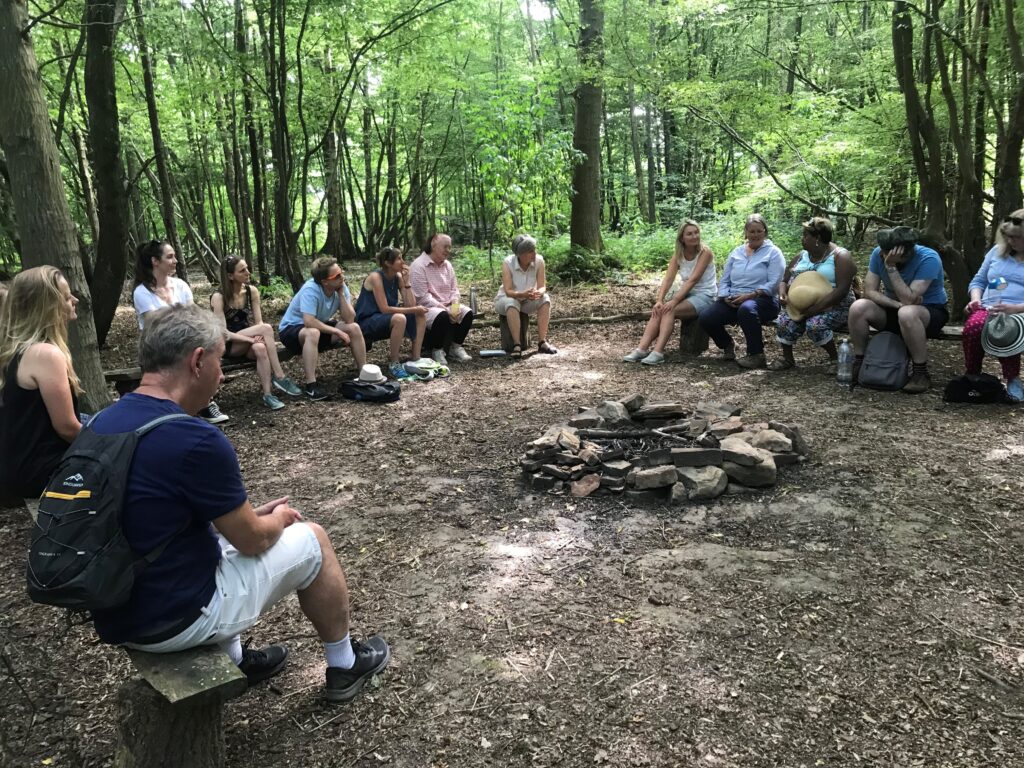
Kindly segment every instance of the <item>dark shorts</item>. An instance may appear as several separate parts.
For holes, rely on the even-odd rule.
[[[391,332],[391,320],[392,314],[378,313],[362,319],[356,319],[369,349],[371,342],[388,339]],[[406,321],[405,336],[411,339],[415,339],[416,331],[416,325],[415,316],[406,315]]]
[[[926,338],[937,338],[941,335],[942,329],[947,323],[949,319],[949,312],[946,305],[929,304],[923,306],[929,312],[929,321],[926,327]],[[886,318],[886,325],[882,330],[889,331],[900,335],[900,326],[898,318],[898,309],[885,308]]]
[[[301,354],[302,348],[299,333],[304,329],[305,325],[291,325],[279,330],[279,336],[281,343],[295,354]],[[336,337],[334,335],[321,333],[318,345],[318,350],[322,352],[326,351],[335,346],[335,341]],[[325,324],[332,327],[337,324],[333,321],[326,321]]]

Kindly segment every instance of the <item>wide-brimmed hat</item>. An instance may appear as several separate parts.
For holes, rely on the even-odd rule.
[[[833,287],[825,277],[816,271],[808,270],[797,275],[789,285],[786,311],[790,319],[797,321],[803,320],[809,308],[832,292]]]
[[[368,383],[380,383],[386,381],[386,377],[383,375],[379,366],[372,364],[366,364],[361,367],[357,381]]]
[[[983,327],[981,338],[981,343],[986,353],[990,354],[996,357],[1009,357],[1024,352],[1024,314],[989,314]]]

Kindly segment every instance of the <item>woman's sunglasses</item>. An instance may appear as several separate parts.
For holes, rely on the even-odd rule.
[[[1024,225],[1024,217],[1020,217],[1008,216],[1005,220],[1006,223],[1010,223],[1014,225],[1019,227]]]

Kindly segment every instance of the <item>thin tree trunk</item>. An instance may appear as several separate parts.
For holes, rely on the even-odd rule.
[[[600,125],[603,96],[598,73],[603,64],[603,36],[604,16],[602,6],[594,0],[581,0],[580,7],[581,36],[578,51],[578,57],[585,73],[584,78],[577,86],[573,142],[574,148],[583,155],[583,160],[576,165],[573,174],[573,186],[575,193],[572,200],[570,223],[570,244],[572,248],[583,248],[598,252],[602,250],[600,223]]]
[[[85,390],[83,404],[89,410],[99,410],[110,402],[102,371],[92,311],[92,298],[83,273],[74,226],[65,194],[57,150],[44,97],[39,69],[27,27],[26,8],[23,3],[4,0],[0,5],[0,112],[0,145],[6,158],[14,207],[22,240],[22,265],[27,268],[49,263],[60,268],[79,300],[80,318],[71,324],[69,341],[75,368]]]

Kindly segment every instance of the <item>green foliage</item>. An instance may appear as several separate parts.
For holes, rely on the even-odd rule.
[[[260,295],[262,300],[277,300],[290,301],[294,293],[290,284],[286,279],[276,275],[270,278],[269,286],[259,286]]]

